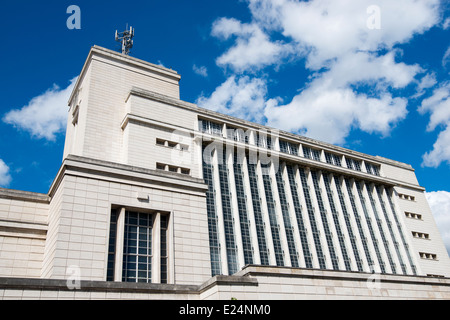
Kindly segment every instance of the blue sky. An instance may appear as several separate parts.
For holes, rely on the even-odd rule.
[[[430,0],[320,0],[300,1],[288,0],[208,1],[204,0],[126,1],[41,1],[19,0],[2,3],[0,26],[4,33],[1,55],[0,100],[0,187],[46,193],[60,166],[64,144],[66,100],[73,80],[80,72],[91,46],[98,45],[111,49],[119,49],[114,39],[114,30],[124,31],[127,22],[136,29],[135,44],[131,55],[178,71],[181,75],[181,99],[201,106],[373,155],[378,155],[410,164],[415,168],[419,183],[427,189],[427,195],[446,242],[450,243],[450,21],[450,6],[448,1]],[[81,30],[69,30],[65,24],[70,15],[65,12],[70,5],[77,5],[81,11]]]

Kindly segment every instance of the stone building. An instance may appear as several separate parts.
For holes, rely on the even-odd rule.
[[[410,165],[381,157],[364,154],[214,112],[180,100],[179,84],[181,76],[175,71],[94,45],[91,50],[70,98],[66,138],[62,165],[47,194],[0,189],[0,298],[63,299],[276,299],[375,298],[450,299],[450,260],[421,187]]]

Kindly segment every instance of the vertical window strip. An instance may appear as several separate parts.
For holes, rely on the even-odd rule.
[[[358,271],[363,272],[362,261],[358,250],[356,237],[352,227],[349,212],[347,209],[343,192],[339,182],[339,177],[334,175],[335,184],[339,200],[347,229],[348,234],[353,251],[356,261]],[[364,238],[360,221],[359,216],[357,219],[357,225],[361,234],[361,238]],[[368,252],[368,248],[366,252]],[[354,215],[357,216],[357,214]]]
[[[386,273],[385,263],[384,262],[381,255],[379,248],[378,241],[375,235],[370,216],[367,209],[365,200],[360,183],[357,181],[355,181],[355,185],[357,189],[361,204],[365,217],[372,240],[372,242],[374,246],[379,265],[382,273]]]
[[[309,248],[307,236],[307,231],[305,227],[304,219],[302,211],[302,207],[299,200],[297,184],[295,180],[295,176],[294,169],[290,164],[286,165],[290,186],[294,206],[294,210],[296,215],[303,253],[305,261],[306,268],[313,268],[312,259],[312,255]]]
[[[237,152],[234,152],[234,158],[233,156],[234,163],[233,167],[234,171],[235,182],[237,199],[239,214],[244,257],[245,264],[253,264],[253,249],[251,240],[250,229],[250,224],[247,212],[246,198],[245,193],[243,178],[242,163],[239,163],[238,158]]]
[[[295,244],[294,233],[294,229],[291,223],[288,204],[286,197],[283,178],[282,175],[282,171],[281,166],[277,169],[276,177],[278,190],[283,219],[288,246],[290,257],[292,267],[299,267],[298,259],[298,255]]]
[[[382,192],[380,186],[376,186],[375,188],[378,196],[385,219],[387,223],[391,238],[394,243],[395,250],[401,266],[403,274],[406,275],[407,273],[406,266],[403,261],[400,251],[398,242],[396,240],[395,235],[392,228],[392,224],[389,218],[385,205],[385,203],[382,197]]]
[[[355,196],[351,187],[351,182],[346,178],[344,179],[346,185],[350,201],[354,215],[357,225],[361,240],[364,250],[366,258],[369,264],[369,265],[373,265],[375,262],[371,256],[368,245],[368,239],[365,235],[364,230],[362,224],[362,219],[359,212],[355,202],[356,196]],[[343,191],[342,190],[336,180],[336,186],[338,190]],[[343,203],[342,207],[344,207],[345,203],[342,195],[341,205]]]
[[[366,185],[368,192],[369,199],[374,213],[377,224],[385,249],[388,259],[390,265],[393,273],[395,274],[397,273],[396,268],[396,266],[392,258],[392,256],[389,247],[389,243],[386,237],[386,234],[382,224],[382,221],[378,212],[378,209],[376,208],[376,204],[368,185]]]
[[[325,234],[325,237],[328,245],[330,256],[332,261],[333,269],[335,270],[339,270],[338,259],[335,251],[335,247],[333,243],[332,232],[331,234],[330,226],[328,220],[326,211],[324,205],[318,178],[317,172],[311,171],[312,178],[315,191],[316,197],[319,207],[320,214]]]
[[[166,284],[168,281],[168,248],[167,244],[168,224],[168,216],[164,215],[161,215],[160,218],[160,280],[162,284]]]
[[[347,271],[351,271],[350,258],[347,252],[347,249],[345,245],[345,238],[340,225],[338,212],[337,212],[331,188],[329,179],[326,173],[322,174],[330,206],[332,213],[333,220],[336,227],[336,230],[339,241],[340,246],[344,261],[345,266]]]
[[[309,218],[312,232],[317,255],[319,263],[320,269],[326,269],[325,257],[323,253],[320,239],[320,235],[315,219],[314,207],[313,207],[309,190],[310,190],[307,181],[306,174],[303,168],[299,168],[300,177],[302,182],[303,190]]]
[[[284,260],[282,247],[279,232],[279,225],[276,216],[276,212],[274,200],[273,198],[271,184],[272,184],[270,176],[267,174],[263,174],[263,180],[266,198],[266,202],[268,210],[269,219],[273,242],[275,255],[277,266],[284,266]],[[267,168],[267,172],[270,165],[262,165],[263,168]]]
[[[258,244],[260,256],[261,264],[264,265],[269,265],[269,259],[265,233],[265,226],[262,213],[261,206],[261,200],[259,192],[257,180],[256,169],[257,165],[250,163],[249,155],[247,158],[247,163],[250,186],[254,213],[256,230],[257,232]]]
[[[115,254],[116,248],[117,228],[118,210],[116,209],[112,209],[111,212],[110,230],[109,239],[108,255],[107,272],[107,281],[114,281],[115,265]]]
[[[387,194],[388,201],[396,223],[403,245],[407,254],[408,259],[414,275],[417,275],[417,269],[413,261],[408,244],[406,242],[401,225],[398,219],[396,210],[395,209],[393,202],[389,194]]]
[[[220,244],[218,230],[218,220],[216,212],[215,197],[213,175],[212,156],[205,151],[206,146],[204,146],[202,154],[204,158],[203,161],[203,177],[208,187],[206,194],[207,210],[208,221],[209,241],[210,250],[211,268],[211,272],[213,277],[221,274],[221,263]]]
[[[227,165],[227,158],[225,150],[222,154],[222,161],[219,161],[219,176],[221,192],[222,208],[223,217],[225,233],[225,236],[228,270],[230,276],[238,271],[237,254],[237,248],[234,231],[234,222],[231,205],[231,194],[229,188],[229,181]]]

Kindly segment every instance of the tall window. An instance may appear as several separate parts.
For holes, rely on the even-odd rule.
[[[110,235],[108,252],[107,281],[137,282],[148,283],[168,283],[168,240],[169,218],[168,214],[135,212],[126,210],[123,208],[111,209]]]
[[[160,252],[161,260],[160,265],[161,273],[160,277],[161,283],[167,283],[168,279],[168,245],[167,241],[168,235],[168,216],[166,215],[161,215],[160,222]]]
[[[151,282],[152,258],[152,236],[153,216],[148,214],[131,212],[126,212],[125,225],[123,259],[123,267],[122,282]]]

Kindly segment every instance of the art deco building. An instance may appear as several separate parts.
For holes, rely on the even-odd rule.
[[[0,189],[0,298],[94,298],[237,299],[368,298],[450,298],[450,260],[412,166],[389,159],[364,154],[207,110],[181,100],[179,88],[180,75],[175,71],[96,46],[91,50],[70,98],[66,140],[62,165],[48,193],[40,194]]]

